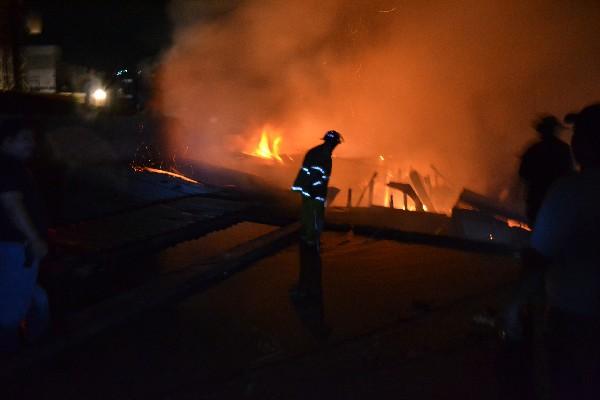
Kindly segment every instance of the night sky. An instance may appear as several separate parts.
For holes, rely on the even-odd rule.
[[[63,61],[72,64],[94,67],[101,70],[110,71],[126,66],[131,67],[140,61],[156,55],[169,44],[171,28],[166,10],[167,0],[150,1],[136,0],[115,1],[111,0],[91,0],[67,2],[52,0],[28,1],[28,5],[42,16],[44,23],[43,36],[35,40],[50,44],[59,44],[63,51]]]

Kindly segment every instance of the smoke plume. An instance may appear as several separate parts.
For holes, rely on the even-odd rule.
[[[158,76],[158,103],[163,113],[177,120],[170,134],[172,151],[209,162],[225,162],[228,154],[250,150],[258,141],[260,130],[266,123],[282,133],[282,153],[299,154],[316,143],[325,130],[335,129],[343,133],[346,142],[335,152],[340,158],[390,156],[404,168],[427,170],[432,163],[459,187],[468,186],[495,196],[515,177],[518,160],[524,146],[536,137],[530,123],[540,111],[562,115],[600,97],[600,24],[600,3],[593,1],[557,1],[479,0],[453,1],[387,0],[296,0],[198,1],[173,1],[169,8],[175,23],[173,46],[166,52]]]

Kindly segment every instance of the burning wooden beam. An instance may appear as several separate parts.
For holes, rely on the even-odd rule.
[[[416,170],[411,170],[409,176],[414,188],[420,199],[425,206],[428,212],[435,212],[436,210],[432,201],[426,189],[421,176]]]
[[[415,204],[415,209],[418,211],[424,211],[423,203],[411,185],[407,183],[395,182],[389,182],[387,185],[388,187],[399,190],[404,193],[404,205],[407,210],[407,196],[411,198]]]
[[[486,196],[482,195],[468,189],[463,189],[463,191],[459,197],[456,205],[464,204],[465,205],[491,215],[499,217],[506,220],[512,220],[521,222],[526,225],[527,221],[525,216],[519,213],[509,209]]]

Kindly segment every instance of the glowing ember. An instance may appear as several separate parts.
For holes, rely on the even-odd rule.
[[[527,231],[532,231],[531,227],[527,224],[516,220],[509,219],[506,221],[508,226],[512,228],[518,228],[523,229]]]
[[[155,168],[149,167],[142,167],[134,166],[133,169],[137,172],[144,172],[142,171],[148,172],[167,175],[176,178],[183,180],[187,182],[192,183],[199,184],[200,182],[190,178],[178,173],[163,170]]]
[[[283,162],[279,154],[279,151],[282,138],[278,135],[270,144],[269,140],[269,136],[266,130],[263,130],[262,132],[260,141],[257,148],[254,150],[253,155],[266,159],[273,159],[278,161]]]

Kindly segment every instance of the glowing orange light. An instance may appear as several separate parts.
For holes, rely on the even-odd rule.
[[[390,207],[390,190],[389,186],[386,185],[385,187],[384,196],[384,206],[386,207]]]
[[[532,231],[532,229],[526,224],[522,222],[515,220],[509,219],[506,221],[508,226],[512,228],[514,227],[523,229],[527,231]]]
[[[192,183],[199,184],[199,182],[195,180],[178,173],[163,170],[155,168],[149,167],[140,167],[134,166],[133,168],[136,172],[140,172],[144,171],[154,173],[167,175],[176,178],[183,180],[187,182]]]
[[[273,159],[278,161],[283,163],[283,161],[279,154],[280,147],[282,139],[280,136],[275,137],[270,144],[269,135],[266,130],[262,130],[261,137],[259,143],[257,147],[254,151],[253,155],[266,159]]]

